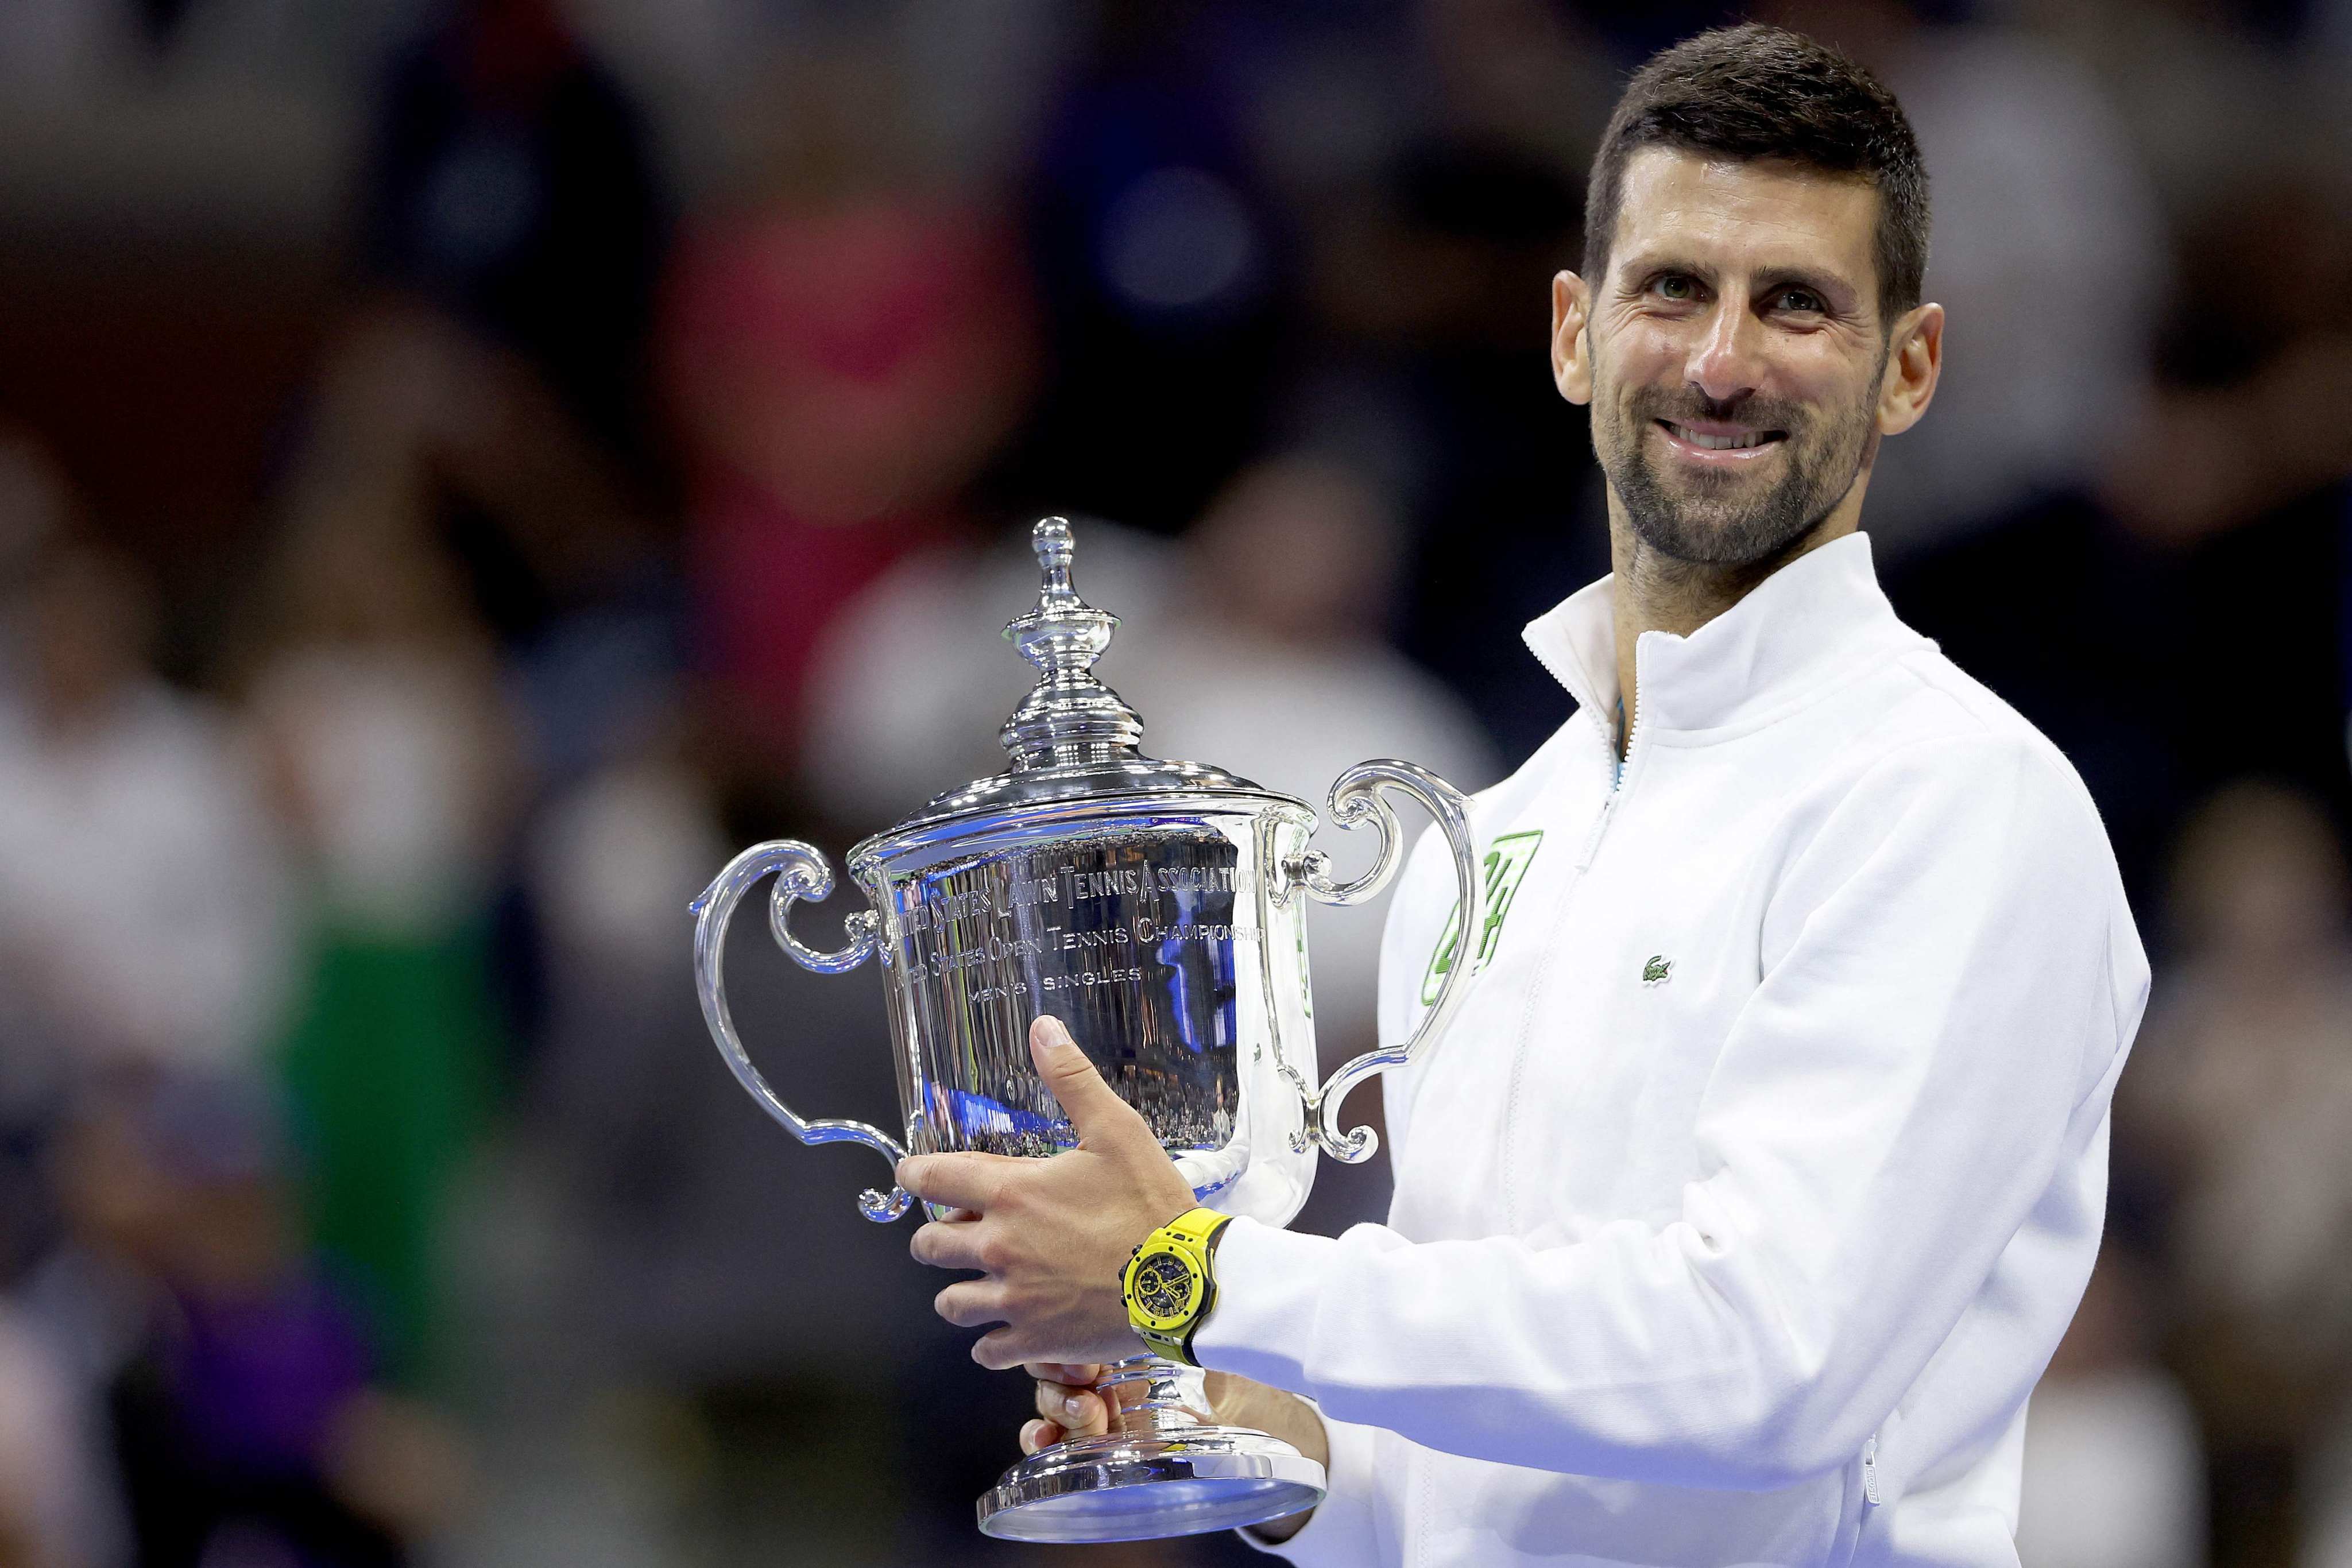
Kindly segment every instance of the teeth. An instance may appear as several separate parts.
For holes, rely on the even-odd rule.
[[[1696,433],[1677,425],[1669,425],[1677,436],[1692,444],[1709,450],[1736,450],[1751,448],[1763,444],[1765,438],[1764,432],[1753,432],[1738,436],[1707,434]]]

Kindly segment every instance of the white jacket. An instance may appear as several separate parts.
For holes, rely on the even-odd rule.
[[[2102,1231],[2110,1094],[2143,1009],[2149,975],[2095,807],[2059,751],[1892,613],[1858,535],[1801,557],[1689,638],[1649,632],[1637,644],[1638,713],[1621,780],[1611,733],[1618,692],[1606,580],[1531,624],[1527,640],[1580,708],[1515,776],[1475,800],[1491,889],[1475,989],[1446,1035],[1385,1084],[1396,1189],[1390,1221],[1328,1239],[1236,1219],[1219,1248],[1220,1301],[1196,1341],[1202,1363],[1313,1396],[1329,1428],[1331,1495],[1283,1552],[1310,1564],[1894,1564],[2012,1568],[2025,1401],[2079,1301]],[[1454,890],[1434,835],[1419,845],[1391,913],[1382,966],[1382,1033],[1400,1039],[1423,1007]]]

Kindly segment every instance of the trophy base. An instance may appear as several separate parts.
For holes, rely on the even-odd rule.
[[[1173,1537],[1260,1523],[1312,1508],[1325,1497],[1325,1468],[1286,1442],[1250,1428],[1204,1426],[1164,1433],[1110,1434],[1054,1445],[1015,1465],[977,1504],[979,1528],[991,1537],[1036,1542],[1084,1543]]]

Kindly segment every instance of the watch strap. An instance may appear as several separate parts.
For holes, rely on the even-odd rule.
[[[1206,1252],[1213,1253],[1215,1241],[1233,1217],[1205,1207],[1196,1207],[1160,1228],[1153,1235],[1165,1235],[1184,1240]]]

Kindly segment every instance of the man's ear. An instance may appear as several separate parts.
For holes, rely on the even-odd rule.
[[[1575,273],[1562,270],[1552,280],[1550,356],[1555,382],[1562,397],[1573,404],[1589,404],[1592,392],[1589,329],[1590,286]]]
[[[1929,405],[1940,377],[1945,309],[1940,304],[1929,302],[1916,307],[1895,324],[1878,402],[1876,430],[1883,434],[1897,434],[1916,424]]]

